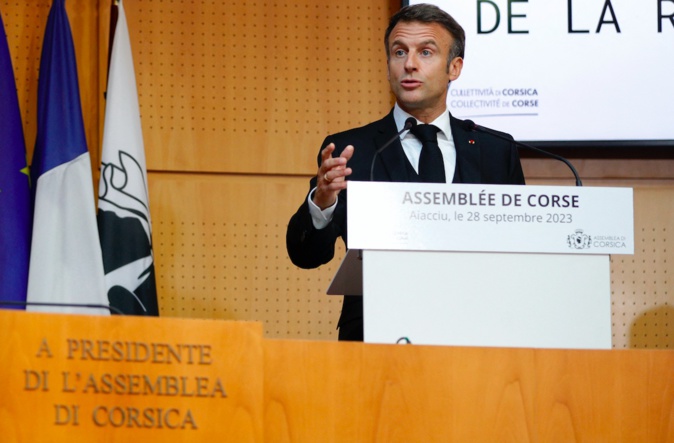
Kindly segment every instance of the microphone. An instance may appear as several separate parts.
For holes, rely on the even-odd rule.
[[[464,120],[460,122],[464,129],[468,131],[476,131],[486,133],[494,136],[498,138],[515,144],[516,146],[524,148],[537,152],[565,163],[574,175],[576,182],[576,186],[582,186],[582,183],[578,173],[572,164],[565,158],[533,146],[519,142],[505,136],[499,132],[476,124],[471,120]]]
[[[373,174],[374,176],[374,167],[377,156],[383,151],[390,146],[393,142],[399,138],[402,133],[408,130],[417,125],[417,120],[412,117],[407,118],[403,127],[394,137],[389,140],[381,147],[377,149],[373,157],[371,164],[370,181],[374,181]]]

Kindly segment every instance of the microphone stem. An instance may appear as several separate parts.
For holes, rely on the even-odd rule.
[[[380,153],[391,145],[395,140],[399,138],[402,133],[410,129],[418,123],[415,118],[409,117],[405,122],[404,126],[397,134],[378,149],[376,150],[371,163],[370,177],[370,181],[374,181],[374,168],[377,157]]]
[[[537,152],[560,161],[566,164],[574,175],[576,186],[582,186],[582,182],[578,173],[573,165],[565,158],[558,155],[533,146],[522,143],[507,137],[498,132],[476,124],[470,120],[464,120],[463,123],[464,128],[468,130],[484,132],[494,136],[498,138],[515,144],[516,146],[525,148],[535,152]]]
[[[544,156],[548,156],[558,160],[566,164],[572,172],[574,176],[576,182],[576,186],[583,186],[579,175],[577,171],[570,161],[565,158],[550,152],[540,149],[536,147],[518,142],[517,145],[523,147],[532,151],[540,153],[544,155]]]

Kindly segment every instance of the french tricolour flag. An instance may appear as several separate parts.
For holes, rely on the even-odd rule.
[[[49,16],[44,38],[39,74],[38,97],[38,121],[37,136],[31,172],[35,201],[27,301],[32,302],[80,305],[98,305],[98,308],[57,308],[53,306],[30,307],[29,309],[90,314],[110,314],[102,305],[108,305],[104,284],[102,257],[97,228],[90,157],[87,148],[79,94],[77,69],[73,42],[63,0],[54,0]]]

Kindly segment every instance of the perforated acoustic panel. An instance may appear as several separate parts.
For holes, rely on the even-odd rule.
[[[296,209],[287,197],[299,203],[294,197],[306,193],[306,179],[283,178],[260,180],[254,177],[218,176],[212,175],[198,176],[167,174],[153,174],[150,183],[157,281],[162,316],[262,321],[267,337],[330,339],[336,337],[336,324],[341,308],[342,297],[327,296],[325,292],[343,254],[344,248],[338,248],[338,257],[330,265],[314,270],[299,270],[288,259],[285,246],[285,232],[288,219]]]
[[[635,254],[631,256],[613,256],[611,263],[613,346],[617,348],[674,348],[674,290],[671,272],[674,261],[674,252],[670,239],[674,231],[674,208],[672,204],[673,188],[636,188],[635,193]]]
[[[315,156],[321,141],[327,134],[367,123],[386,113],[392,105],[387,82],[383,34],[389,15],[388,2],[380,0],[320,1],[249,1],[189,0],[173,2],[136,0],[127,2],[126,8],[134,53],[149,168],[154,170],[265,173],[314,173]]]

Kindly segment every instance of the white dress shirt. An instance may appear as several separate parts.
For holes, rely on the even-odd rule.
[[[443,113],[432,122],[429,123],[439,128],[438,137],[438,144],[442,154],[447,181],[451,183],[454,175],[456,164],[456,151],[454,141],[452,136],[449,116],[449,112],[446,108]],[[404,132],[400,135],[401,143],[404,151],[410,163],[418,174],[419,159],[422,147],[421,143],[409,130]],[[312,199],[315,188],[309,194],[308,198],[309,210],[312,217],[313,224],[316,229],[322,229],[331,221],[338,199],[337,199],[333,205],[323,210],[313,203]],[[401,109],[396,102],[393,112],[393,116],[398,130],[399,131],[403,128],[406,120],[412,116]],[[424,123],[417,120],[418,125]]]
[[[451,183],[454,175],[456,162],[456,150],[451,131],[449,112],[447,108],[443,113],[432,122],[429,123],[439,128],[438,137],[438,144],[442,154],[445,168],[445,174],[447,181]],[[418,174],[419,159],[422,147],[421,143],[409,130],[402,133],[400,137],[403,149],[410,163]],[[399,132],[403,128],[406,120],[412,116],[401,109],[396,102],[393,112],[393,116]],[[424,123],[417,120],[418,125]]]

